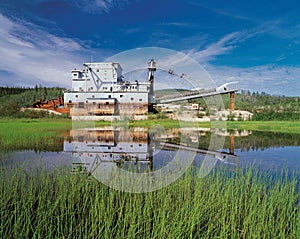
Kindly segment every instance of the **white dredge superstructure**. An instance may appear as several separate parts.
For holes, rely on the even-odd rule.
[[[133,82],[126,81],[122,74],[122,68],[119,63],[113,62],[87,63],[83,64],[83,70],[78,70],[76,69],[72,71],[72,89],[64,93],[64,107],[70,109],[70,116],[118,116],[122,115],[133,116],[146,116],[155,102],[154,89],[154,73],[156,70],[156,63],[152,59],[148,64],[148,70],[149,72],[147,81],[140,81],[136,80]]]

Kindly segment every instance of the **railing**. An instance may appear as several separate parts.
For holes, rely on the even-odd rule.
[[[216,91],[220,93],[225,92],[233,91],[237,91],[239,90],[238,83],[239,82],[228,82],[230,83],[226,83],[222,85],[221,86],[216,88]]]
[[[239,82],[230,82],[225,84],[224,84],[219,87],[211,89],[206,90],[202,90],[192,91],[181,94],[169,95],[161,97],[156,99],[157,103],[169,103],[177,101],[186,100],[190,99],[207,97],[220,94],[225,94],[237,91],[239,90],[237,83]]]

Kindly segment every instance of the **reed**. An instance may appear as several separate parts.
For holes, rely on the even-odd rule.
[[[216,169],[209,175],[203,178],[194,177],[192,170],[169,186],[153,192],[137,194],[126,193],[112,189],[84,175],[74,174],[59,168],[54,172],[39,170],[30,170],[20,167],[15,169],[1,171],[0,192],[0,238],[7,238],[296,238],[300,238],[299,190],[297,180],[299,175],[288,175],[285,171],[277,175],[261,173],[253,169],[230,171],[223,169]]]

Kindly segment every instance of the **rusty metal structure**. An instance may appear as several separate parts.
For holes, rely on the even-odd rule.
[[[30,108],[39,108],[55,110],[59,107],[63,105],[63,97],[58,97],[60,98],[54,99],[43,101],[40,99],[39,99],[30,106]]]
[[[39,99],[30,106],[29,105],[28,109],[41,110],[46,110],[50,112],[54,112],[60,114],[65,114],[69,115],[70,113],[69,109],[64,108],[64,100],[63,96],[61,97],[59,97],[59,98],[42,101],[43,100]]]

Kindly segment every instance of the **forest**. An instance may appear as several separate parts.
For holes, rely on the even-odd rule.
[[[251,120],[258,121],[291,121],[300,120],[300,97],[290,97],[282,95],[271,95],[267,93],[263,92],[253,92],[243,90],[235,94],[235,110],[244,110],[253,113],[253,116]],[[229,95],[222,95],[222,102],[217,101],[214,106],[217,110],[229,109],[230,99]],[[203,99],[189,100],[190,103],[196,103],[200,104],[202,108],[206,109],[206,102],[213,102],[213,99],[205,98],[207,99]],[[227,120],[231,120],[230,118]]]
[[[292,97],[273,95],[268,94],[264,92],[259,93],[259,92],[242,91],[236,95],[235,100],[235,108],[240,110],[244,110],[252,112],[254,114],[252,120],[300,120],[300,97]],[[223,102],[224,100],[225,109],[229,107],[229,96],[223,96]]]
[[[56,87],[51,87],[51,88],[39,86],[35,86],[34,88],[14,87],[0,87],[0,117],[28,118],[32,118],[49,117],[50,115],[46,112],[37,112],[29,111],[22,112],[19,110],[23,107],[27,107],[31,105],[35,102],[39,100],[43,101],[57,98],[63,96],[63,92],[67,89]]]
[[[243,91],[243,90],[235,95],[235,109],[249,111],[254,114],[251,120],[262,120],[266,121],[273,120],[300,120],[300,97],[294,97],[271,95],[264,92],[257,92]],[[49,87],[36,86],[32,88],[16,87],[0,87],[0,117],[13,117],[17,118],[26,117],[31,117],[35,118],[42,117],[48,117],[48,114],[44,112],[20,112],[21,107],[28,107],[38,100],[44,101],[57,98],[63,96],[63,92],[67,89],[57,87],[47,88]],[[225,106],[216,105],[216,109],[220,110],[224,107],[229,108],[229,95],[223,95],[222,98]],[[192,103],[198,103],[204,107],[205,107],[205,100],[201,99],[189,101]]]

